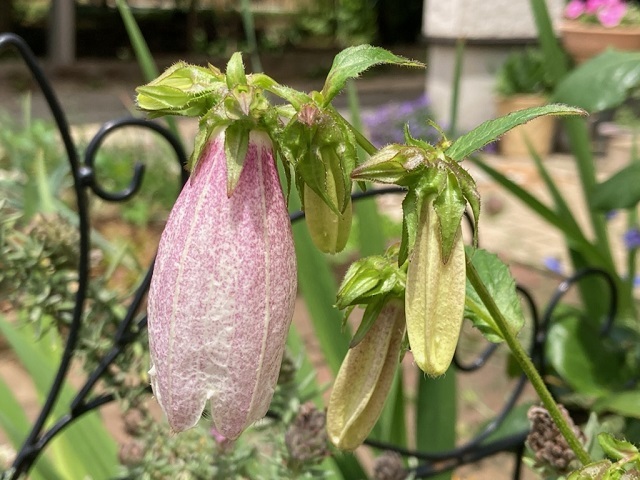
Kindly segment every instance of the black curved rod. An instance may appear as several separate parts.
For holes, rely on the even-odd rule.
[[[77,344],[86,297],[89,278],[89,251],[90,247],[88,209],[88,203],[86,193],[83,188],[76,148],[71,137],[67,120],[54,92],[50,84],[39,66],[33,53],[23,39],[15,34],[8,33],[0,35],[0,48],[10,45],[16,48],[30,70],[33,77],[37,82],[48,104],[62,138],[70,165],[73,181],[79,225],[79,243],[78,286],[75,296],[75,302],[67,340],[61,357],[61,361],[50,390],[42,408],[13,464],[14,470],[13,479],[17,478],[23,473],[29,470],[38,453],[28,447],[37,443],[39,437],[58,397],[69,369],[75,348]]]
[[[552,317],[555,310],[558,305],[570,289],[584,278],[590,276],[600,276],[605,280],[609,289],[609,308],[603,324],[600,331],[601,335],[607,335],[613,326],[617,312],[617,290],[614,279],[608,272],[600,268],[594,267],[586,267],[567,278],[556,288],[552,297],[544,312],[541,322],[542,326],[538,336],[537,342],[539,346],[538,354],[534,360],[537,360],[537,367],[542,374],[546,369],[546,364],[545,351],[547,336]]]
[[[570,289],[584,278],[590,276],[601,276],[605,281],[609,289],[609,308],[600,332],[602,335],[606,335],[610,332],[616,317],[618,308],[617,289],[614,279],[606,270],[595,267],[586,267],[567,278],[557,287],[542,317],[543,331],[547,331],[549,325],[554,311],[558,304]]]
[[[140,188],[145,167],[140,161],[134,165],[134,172],[129,185],[119,192],[108,192],[100,186],[95,176],[94,162],[97,152],[107,136],[120,129],[131,126],[146,128],[154,131],[163,137],[170,145],[176,154],[181,167],[182,186],[189,177],[186,168],[187,157],[179,140],[170,132],[159,124],[144,119],[132,117],[127,117],[106,122],[94,136],[87,147],[84,158],[84,163],[86,167],[82,169],[84,183],[99,197],[108,201],[124,201],[132,197]]]

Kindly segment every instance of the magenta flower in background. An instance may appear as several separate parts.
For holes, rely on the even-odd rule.
[[[576,19],[586,12],[586,10],[584,2],[580,0],[571,0],[567,5],[564,12],[565,16],[570,19]]]
[[[599,8],[596,14],[598,19],[603,26],[608,27],[614,27],[619,25],[626,13],[627,9],[626,5],[623,1],[616,0],[605,1],[605,4]]]
[[[148,308],[148,327],[152,366],[150,374],[153,391],[165,413],[173,431],[178,432],[191,428],[198,422],[207,400],[211,400],[211,414],[216,432],[222,437],[233,441],[248,426],[265,415],[273,395],[295,302],[297,283],[295,253],[290,223],[274,160],[272,143],[265,133],[252,131],[243,169],[233,194],[228,198],[224,132],[219,130],[212,135],[170,215],[160,242],[149,293]]]
[[[619,25],[627,13],[627,4],[622,0],[586,0],[586,2],[581,0],[571,0],[567,5],[564,12],[566,18],[574,20],[584,17],[589,21],[596,22],[606,27],[614,27]]]
[[[585,13],[590,14],[595,14],[601,7],[606,6],[604,5],[608,2],[605,0],[586,0],[585,9]]]

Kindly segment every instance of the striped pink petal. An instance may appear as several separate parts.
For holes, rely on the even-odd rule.
[[[152,367],[150,373],[153,391],[168,418],[171,428],[177,432],[193,427],[199,419],[209,398],[214,426],[220,434],[229,439],[236,439],[247,426],[264,416],[272,399],[294,306],[297,286],[295,253],[290,224],[274,161],[271,141],[264,133],[252,132],[243,170],[233,195],[228,198],[223,131],[212,135],[189,182],[185,185],[170,215],[160,242],[148,299],[148,326]]]

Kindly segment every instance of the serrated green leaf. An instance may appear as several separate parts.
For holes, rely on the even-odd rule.
[[[600,333],[598,327],[582,318],[582,313],[578,311],[565,311],[560,318],[553,322],[549,329],[546,351],[549,363],[568,385],[575,391],[584,395],[601,397],[609,394],[611,390],[621,387],[624,380],[622,376],[624,364],[624,354],[619,347],[607,345]]]
[[[635,207],[640,201],[640,163],[633,162],[620,170],[608,179],[595,187],[592,194],[590,203],[592,207],[604,212],[617,209],[626,209]]]
[[[238,183],[246,157],[249,143],[250,129],[242,122],[238,121],[228,126],[225,131],[225,152],[227,171],[227,196],[230,197]]]
[[[626,459],[639,453],[637,448],[631,443],[625,440],[616,439],[612,434],[606,432],[598,433],[598,441],[607,456],[616,461]]]
[[[357,77],[362,73],[373,66],[383,64],[394,64],[403,66],[424,68],[426,66],[421,62],[412,60],[399,56],[379,47],[374,47],[370,45],[360,45],[358,46],[350,47],[337,54],[327,77],[321,93],[323,97],[323,106],[327,106],[332,100],[344,87],[348,79]]]
[[[544,106],[525,109],[510,113],[505,116],[487,121],[483,123],[466,134],[460,137],[445,151],[446,155],[457,161],[462,161],[464,158],[488,144],[494,141],[508,131],[519,125],[523,124],[542,116],[551,115],[562,116],[585,115],[585,111],[578,108],[560,104],[551,104]]]
[[[584,109],[591,113],[617,107],[622,104],[628,96],[630,91],[640,85],[640,53],[609,50],[580,65],[564,78],[557,87],[552,97],[554,101],[570,104]]]
[[[524,324],[524,318],[514,279],[511,275],[508,268],[496,255],[484,250],[466,246],[467,257],[473,264],[501,312],[508,322],[509,327],[514,336],[518,333]],[[500,331],[472,285],[467,280],[466,291],[465,315],[482,334],[490,341],[496,343],[503,341]]]

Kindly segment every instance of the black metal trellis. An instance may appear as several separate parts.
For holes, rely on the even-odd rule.
[[[130,184],[120,192],[109,192],[100,185],[95,176],[94,159],[106,137],[120,129],[133,126],[150,129],[165,139],[173,149],[180,164],[185,166],[187,157],[180,143],[168,130],[156,123],[136,118],[127,118],[105,123],[89,144],[81,163],[70,133],[69,126],[64,113],[50,84],[27,44],[17,34],[0,34],[0,50],[6,46],[14,47],[20,54],[43,93],[62,139],[71,168],[79,223],[79,249],[78,286],[73,314],[60,364],[51,387],[40,412],[16,457],[11,469],[0,476],[4,480],[14,480],[29,472],[39,455],[56,435],[83,415],[114,400],[111,394],[92,395],[95,385],[114,361],[135,339],[140,330],[146,328],[146,316],[140,312],[151,279],[153,263],[136,290],[116,333],[111,347],[70,403],[67,413],[46,430],[45,425],[59,396],[77,344],[86,300],[89,277],[90,223],[88,204],[88,190],[105,201],[120,202],[131,198],[139,190],[144,172],[144,164],[135,164]],[[523,374],[517,381],[498,416],[470,441],[447,452],[428,453],[406,449],[399,446],[371,440],[366,443],[375,448],[396,451],[402,455],[416,457],[422,464],[412,470],[416,478],[426,478],[491,456],[500,452],[513,452],[516,460],[512,476],[516,479],[520,478],[522,456],[527,430],[496,440],[488,441],[515,406],[527,382]],[[563,282],[541,320],[531,295],[523,288],[517,287],[529,308],[533,332],[530,352],[538,367],[544,368],[543,350],[550,317],[555,307],[569,287],[588,275],[601,275],[606,279],[611,291],[611,308],[602,332],[608,331],[615,315],[616,305],[615,285],[605,272],[590,268]],[[496,350],[497,346],[491,344],[472,361],[463,363],[456,354],[454,362],[459,371],[470,373],[481,369]],[[354,201],[367,197],[402,192],[401,188],[391,187],[353,194]],[[292,222],[303,219],[303,212],[297,212],[290,215]],[[186,182],[188,175],[182,167],[180,182]]]

